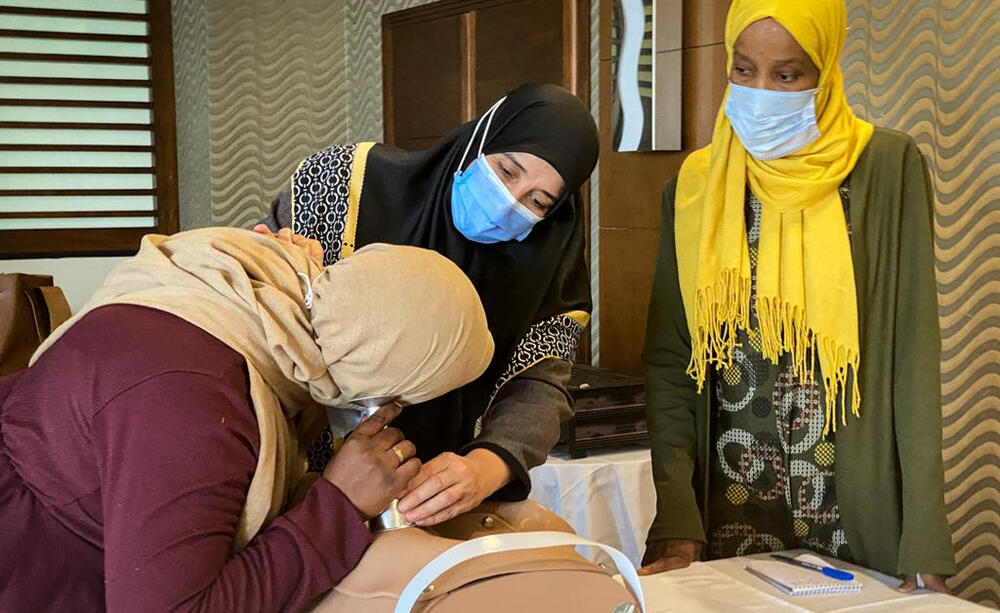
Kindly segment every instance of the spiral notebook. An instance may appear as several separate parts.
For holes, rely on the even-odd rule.
[[[811,596],[855,593],[860,591],[863,587],[862,583],[856,580],[848,581],[838,581],[813,570],[802,568],[783,562],[775,560],[755,560],[748,562],[746,570],[786,594],[793,596]],[[810,555],[806,554],[796,558],[816,564],[829,565],[826,561]]]

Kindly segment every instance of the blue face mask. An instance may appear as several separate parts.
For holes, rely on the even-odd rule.
[[[728,98],[725,107],[725,113],[745,149],[756,159],[766,161],[778,159],[798,152],[817,140],[820,136],[815,113],[815,100],[818,89],[791,92],[767,90],[742,86],[730,82]]]
[[[451,208],[453,223],[462,235],[474,242],[489,244],[514,240],[522,241],[529,235],[533,227],[542,219],[516,200],[490,166],[482,153],[493,114],[504,99],[500,99],[479,121],[489,117],[480,144],[478,157],[467,169],[461,170],[479,128],[478,122],[453,179],[451,197]]]

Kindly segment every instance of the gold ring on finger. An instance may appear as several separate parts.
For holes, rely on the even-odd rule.
[[[400,466],[405,462],[405,457],[403,451],[396,446],[391,447],[391,451],[395,454],[399,461]]]

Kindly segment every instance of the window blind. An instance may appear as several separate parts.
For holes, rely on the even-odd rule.
[[[143,234],[150,232],[168,233],[177,231],[175,124],[169,0],[0,0],[0,257],[133,252]]]

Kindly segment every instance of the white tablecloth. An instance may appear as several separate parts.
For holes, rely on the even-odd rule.
[[[776,612],[793,611],[807,613],[843,613],[848,611],[870,613],[900,612],[911,613],[954,613],[988,611],[983,607],[952,597],[923,590],[904,595],[896,591],[900,581],[877,572],[838,561],[830,561],[834,566],[852,571],[864,585],[859,593],[824,596],[787,596],[745,570],[747,557],[692,564],[688,568],[640,578],[646,601],[647,613],[740,612]],[[748,558],[767,558],[767,554],[752,556]],[[789,554],[795,556],[802,551]]]
[[[655,515],[655,493],[652,479],[650,453],[648,449],[632,447],[623,450],[605,453],[591,453],[589,457],[573,460],[564,455],[552,455],[546,463],[531,470],[532,490],[529,497],[546,506],[568,521],[580,536],[616,547],[627,555],[632,563],[638,566],[645,548],[645,537]],[[595,561],[605,561],[604,556],[595,551],[581,549],[580,553]]]
[[[896,592],[900,580],[836,560],[831,562],[834,566],[851,570],[866,586],[857,594],[795,598],[787,596],[745,571],[747,557],[693,564],[684,569],[641,578],[646,599],[647,613],[738,612],[770,612],[793,611],[808,613],[864,612],[951,613],[989,610],[962,600],[923,590],[907,595]],[[655,492],[653,488],[649,449],[634,448],[592,455],[588,458],[573,460],[556,454],[530,472],[533,487],[530,496],[567,520],[580,535],[619,548],[637,567],[644,551],[645,537],[655,513]],[[580,553],[595,561],[607,563],[608,558],[584,547]]]

